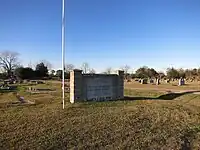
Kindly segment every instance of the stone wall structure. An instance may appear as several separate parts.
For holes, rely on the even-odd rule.
[[[82,74],[82,70],[74,70],[70,72],[70,102],[73,103],[85,101],[103,101],[114,100],[123,99],[124,97],[124,72],[119,70],[117,74]]]

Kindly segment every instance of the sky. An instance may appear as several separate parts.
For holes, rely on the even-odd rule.
[[[200,35],[200,0],[106,0],[66,0],[66,58],[66,63],[74,64],[78,69],[84,61],[86,62],[99,73],[109,67],[116,68],[126,65],[129,65],[133,71],[142,66],[149,66],[161,71],[169,67],[188,68],[200,67]],[[52,63],[54,69],[61,68],[61,22],[62,0],[0,0],[0,51],[8,50],[15,51],[20,53],[20,61],[26,67],[30,62],[34,63],[44,59]]]

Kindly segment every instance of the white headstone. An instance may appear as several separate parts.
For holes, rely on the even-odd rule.
[[[182,78],[180,79],[179,80],[179,86],[181,86],[185,84],[185,80]]]
[[[156,85],[159,85],[160,83],[160,79],[156,79]]]

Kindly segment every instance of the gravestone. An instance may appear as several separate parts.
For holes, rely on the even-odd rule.
[[[125,81],[130,82],[131,82],[131,79],[128,79]]]
[[[152,79],[150,79],[150,83],[153,84],[154,82],[154,80]]]
[[[160,79],[156,79],[156,85],[160,85]]]
[[[170,79],[168,79],[164,81],[167,83],[170,83]]]
[[[178,85],[180,86],[185,85],[185,81],[182,77],[180,80],[179,78],[179,84]]]
[[[147,84],[147,79],[141,79],[141,82],[139,83],[143,84]]]
[[[27,80],[23,80],[23,83],[26,84],[30,81]]]
[[[26,100],[25,102],[24,97],[20,96],[17,92],[16,97],[20,102],[21,103],[26,103]]]
[[[36,81],[37,84],[46,84],[42,81]]]
[[[34,87],[28,87],[27,91],[28,90],[30,92],[36,92],[38,90]]]

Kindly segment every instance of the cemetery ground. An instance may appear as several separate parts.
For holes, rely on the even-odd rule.
[[[190,83],[180,87],[171,84],[151,85],[143,85],[136,83],[125,83],[125,100],[106,102],[88,102],[72,104],[67,102],[64,110],[62,109],[61,98],[61,83],[49,81],[45,84],[31,85],[34,87],[42,89],[41,92],[31,93],[27,92],[28,84],[18,85],[17,92],[27,100],[33,101],[35,104],[21,104],[11,103],[17,101],[13,91],[0,91],[0,149],[118,149],[200,149],[200,95],[196,92],[200,89],[198,83]],[[69,94],[66,94],[66,101],[69,101]],[[194,94],[191,90],[195,90]],[[173,91],[178,92],[173,94]],[[53,89],[51,90],[45,90],[46,89]]]

